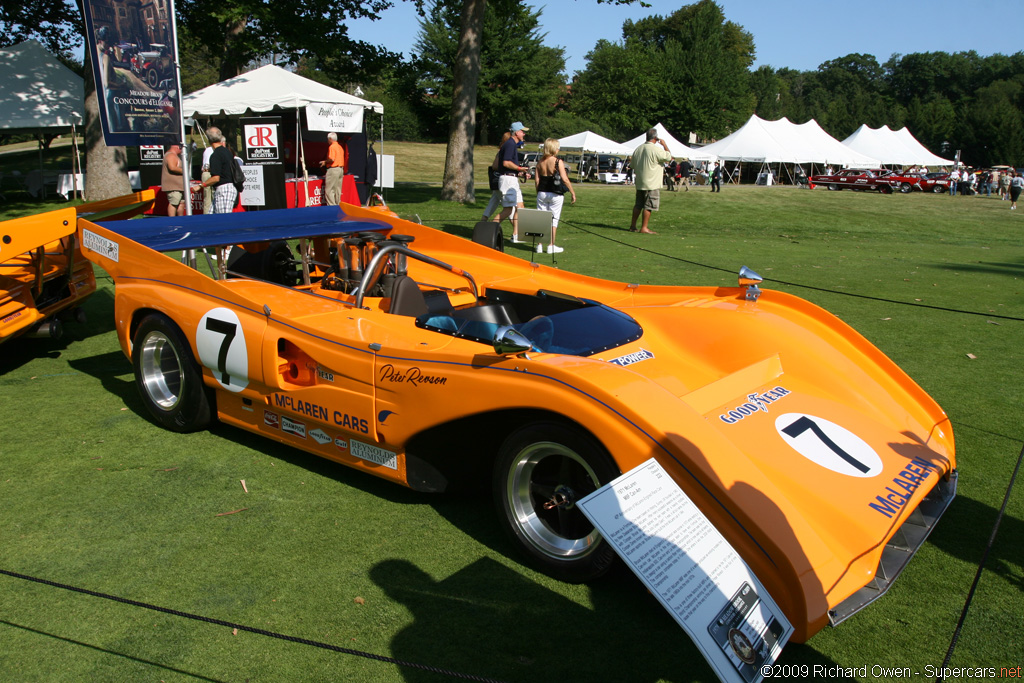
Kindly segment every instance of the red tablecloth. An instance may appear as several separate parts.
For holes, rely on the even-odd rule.
[[[307,206],[319,206],[323,204],[323,179],[313,178],[308,181],[309,200],[307,203],[305,184],[302,179],[290,179],[285,181],[287,208],[293,208]],[[344,175],[343,182],[341,200],[343,202],[357,205],[361,204],[353,175]]]

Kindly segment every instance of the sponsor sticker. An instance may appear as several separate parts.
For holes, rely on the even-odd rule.
[[[87,229],[83,229],[83,246],[88,249],[97,253],[115,262],[119,261],[119,247],[118,243],[101,236]]]
[[[355,440],[350,440],[350,453],[354,456],[364,460],[396,470],[397,470],[397,454],[391,451]]]
[[[275,429],[280,429],[280,417],[275,413],[266,409],[264,412],[264,423],[268,426]]]
[[[348,442],[340,437],[336,437],[334,440],[334,444],[338,449],[343,451],[348,449]]]
[[[646,360],[655,358],[655,355],[651,352],[645,349],[640,349],[639,351],[612,359],[609,362],[623,367]]]
[[[746,402],[724,413],[719,415],[720,420],[728,424],[734,424],[748,416],[761,412],[767,413],[769,405],[791,393],[788,389],[780,386],[764,392],[748,394]]]
[[[334,382],[334,377],[333,373],[323,367],[318,365],[316,369],[319,378],[330,382]]]
[[[304,423],[293,420],[286,416],[282,416],[281,421],[281,429],[285,432],[304,439],[306,438],[306,426]]]
[[[332,437],[331,437],[321,429],[317,428],[309,432],[310,437],[311,437],[321,445],[329,443],[332,441]]]

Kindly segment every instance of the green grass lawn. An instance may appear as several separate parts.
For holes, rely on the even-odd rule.
[[[621,571],[590,586],[563,585],[523,566],[501,533],[487,496],[418,494],[226,426],[186,436],[167,432],[149,422],[113,333],[113,287],[104,276],[100,291],[87,302],[88,325],[68,324],[62,341],[17,339],[0,347],[0,568],[187,612],[445,669],[511,681],[715,681],[715,677],[694,646],[637,580]],[[914,194],[908,196],[728,186],[715,196],[703,189],[662,195],[662,209],[651,220],[657,237],[628,233],[632,189],[584,184],[563,214],[556,267],[622,281],[665,284],[734,285],[739,266],[748,265],[766,277],[765,285],[808,298],[839,315],[889,355],[938,400],[951,417],[958,444],[961,489],[943,521],[886,596],[843,624],[784,650],[781,663],[868,668],[867,680],[910,680],[871,667],[909,667],[922,675],[941,664],[1024,439],[1021,334],[1024,317],[1024,214],[995,199]],[[0,681],[435,681],[438,674],[271,639],[0,576]],[[1024,660],[1024,493],[1017,486],[956,650],[952,666],[1016,667]],[[438,200],[442,146],[389,144],[399,170],[399,186],[385,195],[394,211],[467,237],[489,196],[481,175],[476,206],[455,205]],[[46,206],[26,202],[0,206],[4,219]],[[506,248],[529,260],[525,244]],[[477,169],[493,153],[478,149]]]

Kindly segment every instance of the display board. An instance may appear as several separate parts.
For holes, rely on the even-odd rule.
[[[578,506],[643,583],[691,638],[724,683],[757,683],[763,679],[761,671],[776,660],[794,629],[736,551],[655,459],[651,459],[580,500]]]

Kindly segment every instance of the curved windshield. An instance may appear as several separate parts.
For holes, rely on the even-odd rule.
[[[637,340],[644,334],[641,326],[627,314],[594,301],[542,291],[534,295],[491,290],[487,298],[473,306],[427,314],[417,318],[416,324],[422,328],[491,345],[499,328],[510,325],[530,340],[534,351],[579,356],[590,356]]]

